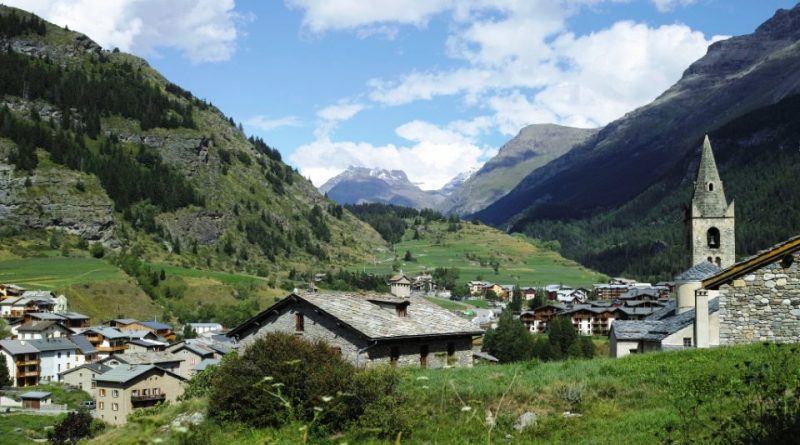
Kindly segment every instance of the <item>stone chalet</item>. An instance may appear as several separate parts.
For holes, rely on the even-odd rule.
[[[95,417],[114,425],[119,425],[127,422],[127,416],[136,409],[150,407],[160,402],[175,402],[183,393],[186,379],[178,375],[154,365],[140,364],[142,365],[122,365],[95,377],[97,403]]]
[[[468,321],[421,298],[405,299],[383,294],[322,293],[307,293],[303,294],[292,294],[230,331],[227,336],[238,339],[243,350],[258,338],[270,332],[285,332],[313,340],[324,340],[340,353],[342,357],[360,367],[384,364],[395,366],[414,366],[438,368],[447,366],[467,367],[473,364],[472,346],[474,337],[482,335],[483,331]]]

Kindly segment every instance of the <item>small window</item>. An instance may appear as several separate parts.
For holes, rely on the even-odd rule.
[[[96,382],[94,381],[91,382],[91,387],[92,389],[96,388]]]
[[[160,395],[160,388],[153,388],[152,390],[152,394],[155,395]]]
[[[100,388],[102,389],[99,389],[99,396],[104,397],[106,396],[106,390],[104,388]]]
[[[451,342],[449,343],[447,343],[447,353],[448,357],[450,357],[454,356],[455,352],[455,344]]]
[[[131,396],[134,397],[138,397],[139,395],[139,390],[132,390],[131,392]]]
[[[103,410],[104,408],[104,402],[100,401],[99,403],[98,401],[98,409]]]
[[[690,337],[686,337],[684,338],[683,339],[683,346],[686,347],[692,347],[692,338]]]
[[[396,367],[399,360],[400,353],[399,352],[399,347],[393,345],[390,349],[390,363],[392,367]]]
[[[112,397],[115,398],[119,397],[119,391],[115,389],[116,390],[112,390]]]
[[[714,186],[713,183],[709,182],[707,185],[708,191],[712,191],[714,190]]]
[[[428,360],[429,349],[428,345],[422,345],[420,348],[420,367],[425,368],[427,368],[428,362],[427,358]]]
[[[118,405],[117,403],[112,403],[112,411],[118,411],[119,406]]]
[[[295,314],[295,331],[298,332],[303,332],[304,330],[304,318],[303,314],[299,312]]]

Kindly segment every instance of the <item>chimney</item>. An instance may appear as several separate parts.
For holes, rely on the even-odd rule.
[[[700,348],[709,348],[709,319],[708,296],[708,291],[704,289],[699,289],[695,291],[695,316],[694,329],[695,347]]]

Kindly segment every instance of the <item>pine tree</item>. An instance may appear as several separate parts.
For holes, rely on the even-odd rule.
[[[484,351],[498,358],[503,363],[530,359],[533,356],[535,340],[523,323],[510,311],[506,310],[501,315],[498,321],[498,325],[496,329],[489,329],[484,337],[483,350]]]

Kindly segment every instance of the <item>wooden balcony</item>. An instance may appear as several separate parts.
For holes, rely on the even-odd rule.
[[[18,378],[33,377],[39,377],[39,371],[37,370],[21,371],[19,369],[16,373],[16,377]]]
[[[123,345],[109,346],[95,346],[95,348],[98,352],[105,353],[117,353],[122,352],[128,348],[129,347],[125,344],[121,344]]]
[[[166,399],[166,394],[161,393],[159,394],[148,394],[144,395],[140,394],[138,395],[131,395],[131,402],[135,404],[140,402],[144,402],[163,401]]]
[[[36,365],[36,366],[40,365],[40,359],[29,359],[25,360],[19,360],[15,361],[16,366],[18,367],[31,366]]]

